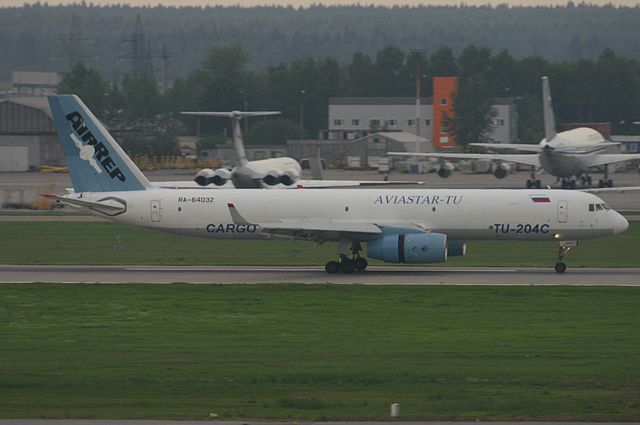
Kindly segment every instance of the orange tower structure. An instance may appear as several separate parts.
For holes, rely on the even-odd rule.
[[[446,123],[447,117],[453,117],[453,97],[457,91],[458,83],[457,77],[433,77],[433,131],[432,140],[433,146],[437,149],[450,148],[455,146],[455,141],[453,137],[450,133]]]

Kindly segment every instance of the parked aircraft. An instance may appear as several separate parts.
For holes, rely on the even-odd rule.
[[[526,183],[527,188],[541,188],[541,181],[535,176],[540,168],[561,180],[562,189],[576,189],[576,178],[580,177],[584,185],[591,186],[592,182],[590,171],[595,167],[604,166],[604,177],[597,182],[599,187],[613,187],[613,181],[609,178],[608,164],[632,160],[640,158],[640,154],[615,154],[605,153],[608,149],[619,146],[619,143],[607,142],[599,132],[591,128],[581,127],[557,133],[551,99],[548,77],[544,76],[542,80],[544,125],[545,129],[545,136],[537,145],[485,143],[473,143],[469,145],[494,150],[507,149],[531,153],[523,154],[512,154],[436,153],[423,153],[389,152],[387,155],[440,158],[441,164],[437,174],[446,179],[452,172],[455,166],[444,159],[491,159],[494,163],[494,176],[499,179],[505,178],[510,170],[509,162],[532,166],[530,178]]]
[[[559,241],[560,247],[555,270],[560,273],[566,270],[564,255],[581,239],[589,239],[621,233],[628,228],[628,221],[596,196],[588,193],[552,190],[442,189],[358,189],[244,190],[170,189],[153,186],[81,101],[74,95],[48,97],[61,145],[70,170],[74,193],[47,196],[65,204],[90,210],[95,214],[122,223],[185,235],[224,239],[282,238],[307,240],[317,243],[338,242],[338,259],[326,262],[325,271],[350,273],[368,267],[361,244],[366,242],[368,257],[394,263],[437,263],[446,261],[447,257],[466,254],[466,240],[542,240]]]
[[[305,187],[310,188],[333,187],[348,187],[405,184],[422,184],[422,182],[400,181],[367,181],[327,180],[323,179],[320,158],[311,158],[311,168],[315,179],[301,179],[302,171],[301,165],[294,158],[286,157],[272,158],[251,161],[247,160],[241,130],[240,121],[248,117],[279,115],[280,111],[231,111],[229,112],[181,112],[182,114],[194,116],[223,117],[231,119],[232,123],[234,145],[238,158],[238,164],[230,170],[223,168],[215,170],[206,168],[199,171],[194,180],[197,185],[203,187],[211,186],[243,188],[294,188]],[[160,182],[161,187],[198,187],[185,181],[180,182]]]

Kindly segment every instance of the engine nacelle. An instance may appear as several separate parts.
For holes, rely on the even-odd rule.
[[[447,237],[445,234],[433,233],[411,233],[407,234],[391,234],[383,235],[367,242],[367,255],[372,258],[378,259],[392,263],[436,263],[445,262],[447,258]]]
[[[501,179],[505,178],[511,169],[510,165],[505,163],[500,163],[495,167],[494,172],[494,176],[499,179]]]
[[[262,179],[263,183],[269,186],[274,186],[280,183],[280,177],[283,171],[275,169],[272,169],[267,172]]]
[[[300,172],[296,169],[286,169],[280,176],[279,180],[283,185],[288,186],[295,184],[300,177]]]
[[[440,167],[438,170],[438,175],[442,178],[446,178],[450,176],[454,170],[455,168],[453,164],[449,162],[444,162]]]
[[[202,186],[206,186],[212,183],[217,186],[221,186],[225,184],[231,177],[231,172],[226,169],[222,169],[214,170],[206,168],[199,171],[196,176],[194,180],[198,185]]]
[[[466,253],[466,242],[457,240],[447,240],[447,257],[460,256],[464,256]]]

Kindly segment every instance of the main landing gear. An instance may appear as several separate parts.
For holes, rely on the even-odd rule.
[[[535,166],[532,166],[530,172],[531,178],[527,180],[526,185],[527,189],[533,189],[531,188],[540,189],[541,187],[541,181],[538,179],[536,179],[536,170]]]
[[[608,178],[608,165],[605,165],[605,169],[603,179],[600,179],[598,183],[598,187],[601,188],[609,187],[613,187],[613,182],[612,180]]]
[[[359,242],[352,242],[348,240],[341,239],[339,243],[339,257],[338,261],[332,260],[326,263],[325,267],[325,271],[331,274],[339,272],[347,274],[354,273],[352,272],[365,270],[368,265],[366,258],[360,256],[359,254],[362,249]]]
[[[577,246],[578,241],[561,241],[560,244],[558,256],[558,261],[555,265],[555,271],[558,273],[563,273],[566,271],[567,267],[563,260],[568,253],[571,249],[573,247]]]
[[[561,182],[561,188],[564,189],[576,189],[576,181],[572,179],[573,180],[571,180],[564,178],[563,178]]]
[[[581,178],[582,185],[586,187],[592,187],[592,177],[588,175],[582,175]]]

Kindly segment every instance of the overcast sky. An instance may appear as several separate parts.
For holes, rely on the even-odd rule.
[[[512,5],[565,5],[567,0],[518,0],[514,1],[496,0],[403,0],[328,0],[220,0],[213,1],[207,0],[86,0],[87,4],[92,3],[97,5],[116,4],[128,4],[137,6],[154,5],[158,4],[179,6],[228,5],[241,5],[247,7],[259,5],[283,5],[306,6],[319,3],[330,5],[339,5],[359,3],[365,5],[374,4],[378,5],[391,6],[398,4],[407,5],[456,5],[462,3],[469,5],[497,4],[506,3]],[[614,5],[635,6],[640,5],[640,0],[589,0],[585,2],[597,5],[601,5],[610,3]],[[0,0],[0,6],[20,6],[26,3],[36,3],[38,0]],[[74,3],[74,0],[41,0],[41,4],[47,2],[49,5],[68,4]],[[573,0],[577,4],[582,0]]]

